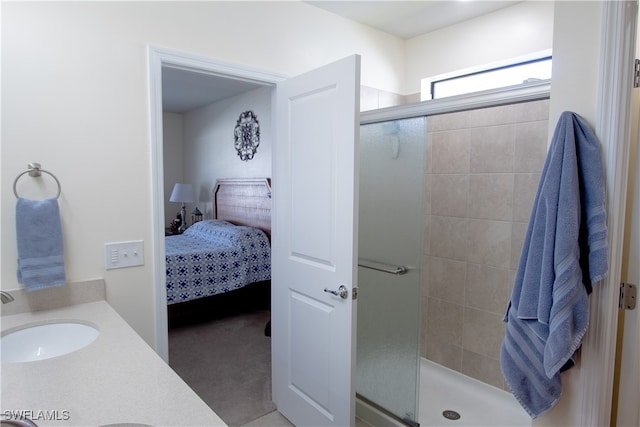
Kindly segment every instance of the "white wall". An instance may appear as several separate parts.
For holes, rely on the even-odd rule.
[[[184,113],[184,173],[186,181],[192,183],[196,192],[196,205],[205,214],[205,218],[212,218],[212,190],[218,178],[271,178],[271,88],[265,87],[194,110]],[[234,147],[234,129],[240,114],[250,109],[257,117],[260,127],[260,143],[252,160],[241,161]],[[187,211],[194,210],[191,203]]]
[[[408,40],[406,44],[406,85],[404,95],[420,92],[420,79],[525,55],[544,50],[551,49],[553,41],[553,21],[554,1],[526,1],[504,9],[420,36]]]
[[[550,126],[549,135],[551,137],[558,119],[562,112],[567,110],[576,112],[586,119],[592,127],[595,126],[598,111],[599,67],[601,51],[602,7],[601,2],[585,1],[575,1],[569,2],[559,1],[556,5],[556,15],[555,26],[556,36],[553,44],[554,54],[551,87],[552,92],[549,121]]]
[[[63,192],[60,202],[63,227],[67,279],[72,282],[103,277],[106,281],[108,301],[150,345],[155,346],[153,263],[151,255],[151,151],[149,139],[147,49],[150,44],[194,53],[288,75],[295,75],[354,53],[362,54],[362,84],[400,93],[403,74],[403,44],[401,40],[299,2],[2,2],[2,67],[1,230],[1,287],[6,290],[21,287],[16,279],[15,199],[10,186],[16,175],[25,169],[27,163],[36,161],[59,177]],[[148,256],[145,266],[104,271],[104,242],[143,239]]]
[[[175,183],[186,183],[183,171],[184,170],[183,163],[183,115],[175,113],[163,112],[163,151],[164,195],[165,204],[164,215],[164,222],[165,226],[169,226],[170,222],[176,217],[176,214],[180,209],[181,204],[169,202],[170,197]]]
[[[553,47],[554,54],[549,119],[549,138],[551,138],[560,114],[566,110],[573,111],[583,116],[594,128],[598,105],[599,73],[601,56],[602,2],[590,1],[558,1],[555,8],[554,38]],[[580,425],[580,412],[579,391],[581,376],[581,365],[578,360],[577,365],[562,375],[563,391],[559,403],[546,414],[534,421],[533,426],[559,426]]]

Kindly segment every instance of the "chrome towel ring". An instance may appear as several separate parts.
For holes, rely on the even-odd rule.
[[[13,186],[13,191],[16,198],[19,198],[16,187],[19,179],[24,175],[28,173],[32,177],[39,177],[43,173],[47,174],[53,178],[57,184],[58,190],[56,197],[56,199],[60,197],[61,191],[61,185],[57,177],[52,173],[48,171],[41,169],[41,164],[33,162],[28,164],[28,169],[17,176],[14,181]]]

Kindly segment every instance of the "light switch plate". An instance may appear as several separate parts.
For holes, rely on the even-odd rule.
[[[144,247],[142,239],[137,241],[130,241],[109,243],[105,243],[105,267],[107,270],[121,268],[144,265]]]

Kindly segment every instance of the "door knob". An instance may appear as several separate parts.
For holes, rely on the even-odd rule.
[[[325,287],[324,292],[330,293],[343,299],[347,299],[349,293],[347,288],[343,285],[342,285],[337,289],[339,290],[331,290],[326,288]]]

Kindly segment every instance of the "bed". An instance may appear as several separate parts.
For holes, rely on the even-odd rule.
[[[214,204],[214,215],[216,219],[201,221],[191,226],[182,235],[166,236],[165,242],[167,301],[169,305],[230,292],[254,283],[265,282],[267,287],[271,276],[270,223],[271,192],[269,179],[225,179],[217,181],[212,193]]]

